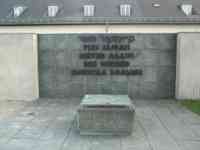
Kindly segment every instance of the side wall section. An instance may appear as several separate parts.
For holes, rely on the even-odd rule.
[[[176,98],[179,99],[199,99],[200,97],[200,33],[181,33],[178,35],[177,46],[177,61],[176,80]]]
[[[7,99],[10,100],[33,100],[38,98],[39,97],[38,82],[38,70],[37,68],[38,64],[37,56],[38,58],[37,49],[37,35],[33,34],[0,34],[0,99],[3,100]]]

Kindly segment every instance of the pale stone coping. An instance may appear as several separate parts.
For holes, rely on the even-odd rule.
[[[38,63],[38,36],[37,34],[33,34],[33,56],[35,56],[35,61],[34,72],[35,74],[34,78],[35,76],[34,81],[34,85],[35,83],[34,87],[36,88],[34,88],[35,92],[34,90],[35,96],[34,100],[38,99],[39,97],[39,78]]]
[[[133,105],[129,97],[127,96],[129,95],[109,95],[99,94],[95,95],[95,94],[93,95],[85,95],[80,105],[83,106],[99,106],[97,105],[106,106],[131,106]]]
[[[154,25],[150,24],[143,24],[123,25],[111,25],[107,24],[105,25],[45,25],[39,26],[41,25],[29,26],[0,26],[0,33],[29,33],[34,34],[32,33],[38,34],[42,34],[61,33],[171,33],[190,32],[200,32],[200,26],[198,25],[184,25],[180,24],[174,25],[158,24]]]

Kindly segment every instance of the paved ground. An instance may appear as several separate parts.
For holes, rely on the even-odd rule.
[[[177,104],[175,100],[169,100],[149,101],[139,100],[134,102],[136,106],[136,119],[132,136],[117,136],[113,137],[109,136],[81,136],[75,131],[74,122],[74,118],[78,104],[80,103],[80,99],[76,98],[71,99],[61,100],[55,99],[51,100],[43,99],[33,102],[5,101],[0,101],[0,150],[114,150],[189,150],[200,150],[200,117],[194,114]]]

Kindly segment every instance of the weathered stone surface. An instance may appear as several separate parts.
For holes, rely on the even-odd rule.
[[[153,82],[141,82],[140,85],[140,90],[139,94],[140,98],[141,96],[146,99],[154,99],[154,98],[159,96],[157,92],[160,90],[157,88],[157,84],[156,84]]]
[[[176,76],[177,74],[176,89],[176,98],[179,99],[199,99],[200,97],[200,70],[199,66],[200,52],[199,48],[200,46],[200,34],[198,33],[181,33],[178,35],[178,39],[177,58],[177,69]]]
[[[131,101],[127,95],[85,95],[80,105],[80,107],[78,111],[78,118],[77,122],[78,126],[78,130],[80,131],[80,134],[108,134],[115,135],[126,134],[130,134],[132,131],[133,121],[134,117],[135,109]]]
[[[175,83],[176,63],[176,34],[125,34],[127,36],[135,36],[135,41],[130,44],[130,52],[136,53],[136,57],[128,60],[130,63],[129,69],[142,69],[143,73],[142,75],[134,76],[120,76],[116,75],[96,76],[84,75],[76,76],[72,76],[70,72],[72,69],[83,68],[83,60],[79,60],[79,53],[84,52],[83,47],[83,43],[81,42],[79,37],[89,35],[87,34],[44,34],[39,36],[39,53],[40,93],[40,97],[62,97],[76,95],[93,94],[129,94],[129,96],[137,98],[167,98],[174,97],[174,95],[175,87],[171,83]],[[105,34],[94,34],[92,35],[98,38],[96,44],[102,45],[101,36],[105,36]],[[75,82],[81,85],[81,91],[78,86],[73,86],[73,94],[70,95],[71,92],[70,85]],[[66,87],[65,92],[57,92],[61,89]],[[109,34],[109,36],[116,35],[124,36],[124,34]],[[97,69],[102,69],[104,68],[98,65]],[[162,82],[165,86],[159,86]],[[115,68],[124,69],[121,67],[117,67]],[[79,94],[78,91],[82,93],[84,94]],[[54,91],[50,90],[54,88]],[[45,71],[50,69],[50,71]],[[51,93],[51,96],[48,94]]]
[[[38,58],[37,49],[37,36],[32,34],[0,34],[0,99],[23,100],[32,100],[37,99],[39,94],[38,85],[38,71],[37,67],[38,65],[38,61],[37,56]]]
[[[162,100],[151,101],[145,100],[135,100],[134,103],[136,107],[136,113],[133,128],[133,134],[128,136],[82,136],[75,130],[76,128],[74,121],[75,115],[77,110],[77,106],[80,102],[81,98],[66,98],[64,99],[39,99],[36,103],[21,101],[0,101],[0,146],[1,150],[44,150],[44,148],[47,150],[90,150],[88,149],[97,150],[199,150],[200,144],[200,116],[187,110],[186,108],[178,104],[176,100],[171,99],[166,101]],[[30,114],[36,114],[34,115],[28,115]]]

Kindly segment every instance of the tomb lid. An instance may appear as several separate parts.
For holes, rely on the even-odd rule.
[[[128,107],[133,105],[129,97],[127,96],[129,95],[85,95],[81,103],[81,106],[123,106]]]

